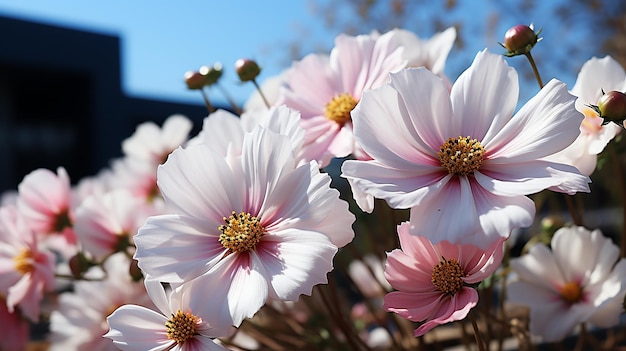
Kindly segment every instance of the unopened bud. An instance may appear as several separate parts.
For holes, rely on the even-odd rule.
[[[204,78],[204,85],[210,86],[218,82],[221,77],[223,73],[223,68],[222,64],[218,62],[211,67],[205,66],[200,67],[199,72]]]
[[[184,76],[188,89],[194,90],[198,90],[203,88],[205,84],[205,78],[200,72],[194,71],[187,71]]]
[[[143,278],[143,274],[141,270],[138,265],[138,261],[134,259],[132,259],[130,263],[129,269],[129,273],[133,281],[137,282],[142,280]]]
[[[261,69],[258,65],[254,60],[246,59],[238,59],[235,64],[236,71],[239,77],[242,82],[252,81],[256,79],[256,77],[261,73]]]
[[[601,96],[596,107],[596,111],[599,113],[600,117],[604,118],[607,123],[611,121],[616,122],[621,122],[626,119],[626,94],[618,91],[610,91]]]
[[[505,32],[503,47],[507,49],[507,53],[504,54],[510,57],[529,53],[536,43],[542,39],[538,37],[541,31],[535,33],[532,26],[522,25],[517,25],[509,29],[506,33]]]
[[[93,264],[85,257],[85,255],[80,252],[75,255],[71,257],[68,264],[72,275],[75,279],[81,279],[83,275]]]

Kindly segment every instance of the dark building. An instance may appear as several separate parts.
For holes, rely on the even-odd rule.
[[[150,120],[160,124],[167,117],[176,113],[186,115],[198,126],[207,113],[206,106],[136,98],[125,96],[121,88],[120,41],[118,37],[9,18],[0,16],[0,191],[15,189],[25,174],[37,168],[55,169],[64,165],[73,181],[95,173],[107,165],[110,159],[121,155],[121,141],[132,134],[138,123]]]

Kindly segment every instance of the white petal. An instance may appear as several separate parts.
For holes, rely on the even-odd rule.
[[[151,351],[164,350],[175,342],[167,339],[165,323],[169,320],[164,316],[156,312],[143,307],[132,305],[124,305],[112,313],[107,319],[111,330],[103,336],[112,339],[115,345],[122,350],[135,351],[142,351],[149,350]]]
[[[582,99],[587,104],[597,104],[598,100],[602,95],[602,91],[607,92],[614,90],[623,91],[624,83],[626,80],[626,73],[620,63],[619,63],[610,56],[606,56],[602,58],[593,57],[583,64],[571,92]]]
[[[557,286],[562,286],[567,282],[552,252],[544,244],[536,244],[530,248],[528,253],[520,257],[511,260],[511,267],[518,275],[520,280],[543,288],[547,290],[553,291],[558,294]]]

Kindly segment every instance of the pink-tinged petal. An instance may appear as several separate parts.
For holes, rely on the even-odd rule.
[[[208,220],[219,221],[225,216],[229,215],[231,211],[242,209],[243,203],[242,185],[233,183],[233,172],[228,165],[224,157],[203,144],[190,146],[186,149],[179,148],[170,154],[165,164],[158,167],[158,185],[167,203],[180,213],[199,219],[207,218]]]
[[[464,287],[449,299],[446,304],[441,304],[433,317],[417,328],[414,333],[416,337],[424,335],[426,333],[436,326],[459,320],[464,319],[472,308],[478,303],[478,293],[472,288]]]
[[[8,293],[6,298],[7,306],[10,312],[13,313],[18,305],[19,305],[21,313],[30,320],[34,322],[39,322],[40,303],[43,298],[43,284],[33,279],[33,274],[25,274],[17,283],[8,289]]]
[[[214,227],[214,235],[201,232],[189,225],[190,218],[177,215],[163,215],[148,218],[145,224],[134,238],[137,249],[134,257],[138,260],[140,268],[156,279],[167,282],[181,282],[198,276],[206,272],[219,260],[226,250],[218,241],[218,223]]]
[[[485,279],[495,272],[501,265],[505,249],[505,239],[494,240],[494,243],[487,249],[483,251],[472,245],[463,245],[462,250],[462,258],[460,260],[465,266],[466,277],[463,279],[465,283],[472,284],[477,283]]]
[[[557,230],[552,239],[551,245],[556,262],[561,267],[561,271],[566,282],[575,281],[585,286],[589,284],[595,284],[606,279],[619,257],[619,249],[610,239],[606,237],[597,229],[590,233],[585,227],[565,227]]]
[[[151,300],[157,308],[163,315],[167,316],[177,311],[172,311],[168,298],[163,285],[161,282],[155,279],[150,276],[146,276],[144,280],[145,289]]]
[[[432,150],[437,151],[449,137],[456,137],[460,134],[459,123],[454,122],[456,117],[453,111],[448,90],[441,78],[423,67],[415,69],[407,69],[391,75],[391,87],[397,90],[400,97],[399,101],[400,108],[404,107],[410,116],[412,127],[422,140]]]
[[[518,275],[520,280],[522,280],[554,292],[558,295],[557,286],[562,286],[567,282],[551,251],[544,244],[536,244],[531,248],[527,254],[520,257],[512,259],[510,264],[512,268]]]
[[[327,283],[327,275],[333,268],[333,258],[337,251],[337,247],[332,244],[327,236],[319,233],[300,230],[289,229],[268,235],[258,244],[253,256],[259,256],[255,258],[268,274],[270,286],[270,298],[289,301],[296,301],[301,294],[310,295],[314,285]]]
[[[476,181],[485,189],[497,195],[509,196],[533,194],[549,188],[563,186],[564,192],[569,193],[579,191],[589,191],[588,183],[590,182],[588,177],[579,173],[577,169],[569,165],[542,160],[531,160],[518,163],[496,163],[488,160],[481,169],[474,174]]]
[[[401,169],[411,167],[413,163],[424,166],[441,167],[437,154],[444,140],[439,131],[432,131],[431,124],[443,115],[451,112],[447,91],[440,89],[431,89],[430,85],[423,87],[421,91],[407,98],[415,99],[414,106],[428,107],[429,109],[415,115],[411,115],[400,94],[395,88],[390,85],[385,86],[365,92],[363,98],[352,112],[354,135],[358,143],[365,151],[370,156],[389,166]],[[393,80],[405,81],[412,78],[423,78],[431,81],[436,86],[441,84],[440,79],[424,69],[408,69],[391,76]],[[411,93],[422,85],[410,89]],[[437,103],[443,104],[442,108]]]
[[[501,130],[490,140],[483,145],[486,151],[485,157],[495,163],[519,163],[539,159],[550,155],[562,150],[571,144],[578,137],[580,125],[584,116],[574,108],[575,97],[568,92],[564,83],[552,79],[539,93],[529,100]]]
[[[608,92],[614,90],[623,91],[626,74],[621,64],[608,55],[602,58],[593,57],[583,64],[571,92],[582,99],[585,104],[597,104],[598,100],[602,95],[602,91]]]
[[[441,254],[433,244],[425,237],[411,234],[410,229],[411,226],[409,222],[404,222],[397,226],[397,231],[401,248],[404,253],[426,266],[431,268],[438,264],[441,259]]]
[[[414,321],[423,321],[433,316],[433,314],[443,306],[447,306],[450,301],[450,298],[438,291],[434,292],[413,292],[393,291],[384,296],[383,307],[386,311],[396,313],[404,318]]]
[[[125,305],[120,307],[110,315],[107,319],[110,329],[104,337],[111,339],[119,349],[127,351],[157,351],[166,350],[176,343],[167,338],[165,324],[168,319],[164,316],[154,311],[143,307],[132,305]]]
[[[454,84],[450,94],[455,121],[448,122],[462,126],[458,133],[446,137],[470,136],[480,141],[485,146],[493,137],[499,133],[510,120],[515,109],[519,93],[519,88],[517,74],[513,68],[509,67],[501,55],[497,55],[484,50],[477,54],[472,64],[458,79]]]
[[[254,131],[245,138],[242,148],[242,155],[241,162],[243,166],[244,184],[237,184],[237,186],[247,190],[245,207],[241,209],[256,215],[262,207],[267,195],[275,190],[283,175],[293,170],[295,163],[294,155],[288,137],[283,135],[279,135],[267,129],[258,126]]]
[[[357,161],[347,160],[342,165],[342,177],[349,179],[351,184],[358,189],[377,198],[384,199],[394,208],[408,208],[419,205],[445,189],[452,176],[448,175],[441,168],[427,167],[422,167],[415,165],[402,169],[394,169],[375,161]]]
[[[200,335],[191,340],[193,342],[186,343],[181,346],[181,350],[188,351],[227,351],[228,349],[220,345],[213,341],[213,339]]]
[[[589,143],[588,148],[588,152],[593,155],[596,155],[601,153],[609,142],[612,140],[622,131],[623,127],[614,123],[609,123],[609,124],[602,126],[599,132],[594,134]]]
[[[384,273],[387,280],[392,287],[398,290],[409,293],[438,293],[432,282],[432,272],[435,265],[427,263],[423,263],[419,261],[420,257],[412,257],[397,249],[388,254]]]

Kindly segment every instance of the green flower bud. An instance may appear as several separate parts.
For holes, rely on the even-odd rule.
[[[242,82],[252,81],[256,79],[256,77],[261,73],[261,69],[255,61],[248,59],[238,59],[235,64],[236,71],[239,77]]]
[[[508,30],[505,34],[504,39],[504,44],[499,44],[508,50],[505,55],[510,57],[529,53],[536,43],[542,39],[538,37],[541,31],[535,33],[532,26],[522,25],[516,25]]]

